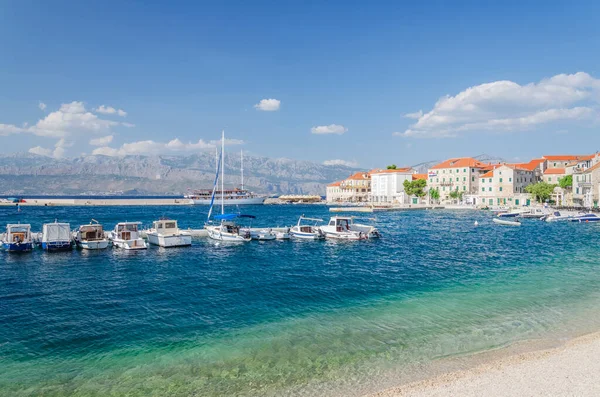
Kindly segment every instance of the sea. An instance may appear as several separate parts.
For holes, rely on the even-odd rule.
[[[355,220],[377,225],[383,237],[364,241],[284,241],[225,243],[196,238],[191,247],[166,249],[154,247],[144,251],[103,250],[49,253],[39,250],[26,254],[0,253],[0,396],[360,396],[466,364],[472,356],[531,341],[548,340],[559,341],[600,328],[600,225],[524,220],[521,228],[495,225],[490,212],[467,210],[416,210],[362,214]],[[0,207],[0,223],[29,223],[39,232],[44,222],[70,222],[72,229],[95,218],[109,230],[119,221],[140,221],[147,225],[162,216],[178,220],[181,228],[202,228],[209,208],[199,206],[79,207],[22,207],[20,213],[13,207]],[[256,216],[253,228],[295,225],[300,215],[329,219],[328,207],[312,205],[245,206],[242,211]]]

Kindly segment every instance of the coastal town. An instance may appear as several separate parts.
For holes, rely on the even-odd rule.
[[[384,207],[440,204],[441,205],[467,205],[479,207],[504,206],[515,207],[531,205],[535,203],[551,203],[557,206],[567,206],[591,208],[598,206],[600,191],[600,153],[586,155],[547,155],[522,163],[486,163],[471,157],[451,158],[430,167],[427,173],[420,173],[412,167],[399,167],[391,165],[385,168],[355,173],[343,180],[327,185],[326,198],[327,203],[353,203]]]

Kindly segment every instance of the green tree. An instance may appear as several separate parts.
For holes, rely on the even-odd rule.
[[[389,166],[388,164],[387,169],[393,169],[393,170],[397,169],[397,166],[394,164],[390,165]]]
[[[409,196],[413,196],[422,197],[426,195],[425,189],[427,181],[423,179],[419,179],[412,181],[404,180],[403,184],[405,191]]]
[[[438,188],[429,190],[429,194],[431,198],[431,199],[436,200],[436,201],[440,199],[440,194]]]
[[[564,177],[559,179],[559,186],[564,189],[568,189],[572,188],[573,180],[573,179],[572,175],[568,175]]]
[[[557,185],[553,184],[549,184],[545,182],[539,182],[535,184],[529,185],[525,188],[525,192],[532,194],[538,202],[543,202],[549,199],[554,189]]]
[[[458,199],[460,201],[462,200],[464,193],[464,192],[456,190],[453,190],[449,195],[450,197],[454,199]]]

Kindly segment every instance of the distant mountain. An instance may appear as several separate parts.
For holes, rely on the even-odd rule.
[[[216,165],[214,154],[204,153],[187,156],[137,156],[115,157],[96,155],[85,156],[71,159],[53,159],[28,153],[24,154],[0,155],[0,194],[8,195],[47,194],[101,194],[111,192],[130,192],[134,194],[185,194],[188,189],[212,188]],[[325,194],[326,184],[349,176],[355,169],[341,165],[327,166],[317,163],[280,158],[276,159],[244,155],[244,186],[256,192],[272,194]],[[236,187],[240,185],[240,156],[225,156],[225,184],[229,187]]]

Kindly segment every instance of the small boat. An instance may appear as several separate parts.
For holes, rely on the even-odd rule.
[[[314,218],[309,218],[301,216],[298,221],[297,225],[293,226],[290,230],[290,234],[295,238],[304,239],[310,239],[312,240],[325,238],[325,235],[318,225],[319,223],[324,221],[322,219]],[[311,225],[303,224],[303,221],[308,221],[312,223]]]
[[[330,218],[328,225],[322,226],[320,228],[324,233],[326,238],[349,240],[359,240],[380,237],[378,230],[374,227],[367,225],[355,224],[352,217],[342,217],[336,216]]]
[[[240,230],[240,233],[245,234],[249,233],[251,237],[252,240],[265,241],[275,240],[277,237],[276,238],[276,233],[271,230],[273,229],[267,229],[253,230],[249,228],[245,228]]]
[[[132,250],[147,249],[146,242],[140,237],[139,226],[142,222],[121,222],[116,225],[114,229],[110,234],[110,238],[114,246],[118,248],[123,248],[127,250]]]
[[[284,231],[276,231],[275,233],[277,241],[278,240],[289,240],[291,237],[290,233],[290,229],[289,228]]]
[[[28,224],[8,224],[6,227],[6,233],[2,241],[2,245],[3,249],[9,252],[27,252],[33,250],[33,242],[31,232],[31,226]]]
[[[514,226],[521,226],[521,222],[518,220],[511,220],[496,218],[494,218],[493,221],[495,223],[503,225]]]
[[[69,223],[60,223],[56,221],[53,223],[44,224],[42,230],[41,245],[42,249],[49,251],[64,251],[72,249],[72,237]]]
[[[215,225],[207,225],[206,227],[209,238],[219,241],[245,242],[253,240],[249,229],[243,229],[234,221],[239,218],[247,218],[254,219],[255,217],[251,215],[233,214],[222,214],[214,216],[215,220],[219,220],[221,224]]]
[[[161,220],[153,222],[153,227],[146,232],[147,238],[149,243],[155,245],[163,247],[175,247],[190,246],[192,242],[192,238],[190,232],[181,231],[178,227],[177,220],[161,219]]]
[[[583,223],[596,222],[600,221],[600,217],[597,215],[593,213],[585,213],[585,214],[578,216],[569,219],[570,222],[576,222]]]
[[[556,211],[551,214],[541,218],[540,219],[545,221],[548,222],[554,222],[569,221],[576,217],[576,214],[570,213],[561,213],[560,211]]]
[[[93,219],[88,225],[81,225],[76,233],[74,239],[77,247],[84,249],[93,250],[107,249],[109,242],[104,233],[103,226]]]
[[[532,208],[528,211],[523,212],[520,216],[521,218],[538,219],[548,215],[549,214],[545,211],[539,208]]]

